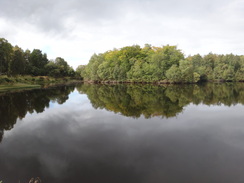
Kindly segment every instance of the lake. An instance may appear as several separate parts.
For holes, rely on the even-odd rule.
[[[15,92],[0,93],[0,179],[5,183],[28,183],[31,177],[40,177],[44,183],[139,183],[244,183],[244,83],[223,83],[219,84],[207,83],[202,85],[173,85],[169,86],[141,85],[100,85],[84,84],[73,86],[66,86]]]

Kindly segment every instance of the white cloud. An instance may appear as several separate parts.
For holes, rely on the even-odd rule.
[[[80,1],[76,0],[66,1],[60,0],[48,1],[15,0],[11,1],[1,1],[0,6],[3,7],[0,13],[0,36],[5,38],[14,45],[16,44],[25,49],[32,49],[37,48],[42,50],[47,53],[49,59],[61,56],[71,65],[75,68],[79,65],[88,63],[89,59],[93,53],[98,53],[113,49],[135,44],[143,45],[147,43],[157,46],[169,44],[178,46],[186,55],[199,53],[204,54],[211,52],[222,54],[232,53],[237,54],[243,54],[243,32],[244,2],[237,0],[232,1],[228,0],[201,1],[185,0],[162,1],[156,0],[150,1],[146,0],[140,1],[136,0],[130,1],[126,0],[116,1],[105,0],[107,1],[96,0],[88,1],[84,0]]]

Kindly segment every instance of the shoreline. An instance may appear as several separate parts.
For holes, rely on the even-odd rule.
[[[53,87],[65,85],[67,85],[79,83],[83,83],[83,80],[81,80],[74,78],[67,78],[69,77],[63,78],[55,78],[44,76],[24,76],[14,77],[0,76],[0,93],[5,92],[22,90],[26,90],[37,89]]]
[[[172,82],[167,80],[159,81],[152,81],[154,82],[146,81],[108,81],[97,81],[89,80],[85,80],[84,83],[95,84],[153,84],[157,85],[166,84],[176,85],[187,84],[194,84],[211,83],[244,83],[244,81],[231,81],[217,80],[213,80],[197,82]]]

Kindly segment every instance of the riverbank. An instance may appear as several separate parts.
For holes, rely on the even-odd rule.
[[[169,80],[155,81],[131,81],[129,80],[125,81],[109,80],[84,80],[85,83],[103,84],[178,84],[181,82],[170,82]],[[184,83],[186,84],[190,84],[189,81],[188,83]]]
[[[34,85],[28,84],[20,83],[17,83],[13,84],[0,84],[0,92],[2,92],[12,90],[24,89],[28,89],[41,88],[41,85],[36,85],[32,84]]]
[[[45,76],[23,76],[9,77],[5,75],[1,76],[0,77],[0,92],[2,92],[16,90],[41,88],[45,87],[44,88],[52,86],[61,85],[66,85],[74,83],[78,83],[83,82],[82,80],[74,78],[69,77],[57,78]]]
[[[239,81],[234,81],[218,80],[212,80],[196,82],[174,82],[169,80],[153,81],[124,81],[108,80],[99,81],[97,80],[84,80],[85,83],[98,84],[154,84],[158,85],[165,84],[189,84],[206,83],[206,82],[213,83],[237,83],[235,82],[240,83],[238,82],[242,83],[244,82],[243,80]]]

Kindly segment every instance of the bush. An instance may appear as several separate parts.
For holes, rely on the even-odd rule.
[[[6,76],[1,76],[0,79],[0,83],[10,83],[14,82],[13,78],[10,78]]]

